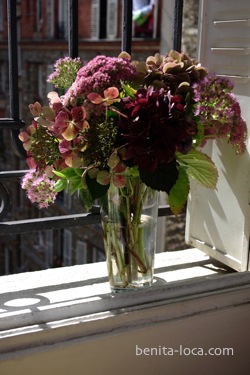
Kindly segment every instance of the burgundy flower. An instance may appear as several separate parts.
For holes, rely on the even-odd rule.
[[[67,166],[75,168],[79,168],[80,167],[82,163],[81,152],[84,146],[84,141],[83,137],[78,136],[80,137],[78,137],[71,141],[64,139],[59,143],[59,149],[63,159],[66,165]]]
[[[160,164],[171,162],[175,157],[175,152],[179,151],[186,154],[192,147],[192,137],[197,131],[196,125],[192,118],[188,119],[182,97],[178,96],[173,96],[168,92],[163,89],[156,89],[151,86],[148,90],[144,89],[139,89],[136,94],[135,99],[129,98],[125,98],[121,100],[122,112],[128,118],[121,117],[119,123],[121,130],[122,137],[126,139],[128,144],[125,154],[125,159],[129,159],[140,168],[153,172]]]

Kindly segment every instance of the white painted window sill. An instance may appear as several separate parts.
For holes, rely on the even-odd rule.
[[[214,299],[211,307],[211,301],[204,305],[197,303],[184,309],[176,308],[180,301],[197,301],[204,297],[239,289],[246,290],[249,301],[250,272],[238,273],[227,270],[221,266],[214,266],[208,256],[196,249],[188,249],[180,251],[156,254],[154,284],[152,288],[141,290],[111,294],[107,280],[106,262],[53,269],[42,271],[5,276],[0,278],[0,352],[4,353],[21,347],[29,347],[33,345],[41,345],[41,342],[52,343],[62,340],[59,328],[66,327],[71,331],[66,334],[72,337],[91,335],[130,324],[142,324],[141,317],[134,318],[132,323],[130,314],[143,310],[145,322],[160,319],[160,315],[150,315],[150,309],[167,305],[170,307],[164,313],[164,319],[170,319],[196,313],[202,309],[221,308],[228,304],[242,303],[245,295],[234,293],[227,302],[220,298]],[[107,318],[120,316],[117,321]]]

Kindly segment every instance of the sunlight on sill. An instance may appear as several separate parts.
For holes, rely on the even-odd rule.
[[[111,294],[107,278],[106,262],[53,269],[5,276],[1,277],[0,292],[0,330],[7,326],[22,324],[22,319],[29,321],[29,314],[34,324],[42,319],[56,319],[78,314],[80,310],[89,313],[98,312],[132,304],[148,301],[154,293],[161,293],[162,288],[170,288],[185,281],[185,285],[192,281],[203,279],[208,280],[229,272],[221,266],[214,266],[207,255],[196,249],[188,249],[180,251],[168,252],[156,254],[154,282],[152,288],[126,293]],[[13,323],[5,322],[9,318],[13,318]]]

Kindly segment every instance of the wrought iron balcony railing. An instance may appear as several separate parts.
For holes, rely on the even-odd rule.
[[[18,64],[17,14],[17,0],[7,0],[8,46],[9,74],[9,96],[10,118],[0,118],[0,129],[7,129],[11,132],[13,141],[21,157],[25,157],[26,155],[21,143],[18,138],[19,130],[25,126],[25,122],[20,118],[19,103],[18,76],[19,69]],[[95,224],[100,222],[100,217],[97,209],[97,212],[41,218],[35,219],[0,221],[0,235],[11,235],[50,229],[64,228],[74,226]],[[73,58],[78,56],[78,0],[68,0],[68,54]],[[132,0],[122,0],[122,34],[121,49],[131,54],[132,22]],[[6,179],[20,178],[25,172],[24,170],[13,170],[9,171],[0,171],[0,217],[5,218],[8,211],[11,205],[9,192],[4,183]],[[175,0],[175,6],[173,36],[173,49],[180,50],[181,46],[182,20],[183,0]],[[162,205],[159,209],[159,216],[164,216],[170,213],[169,207]]]

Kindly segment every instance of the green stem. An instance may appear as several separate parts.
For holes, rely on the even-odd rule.
[[[112,261],[111,252],[111,237],[109,233],[110,232],[109,228],[110,228],[108,224],[104,223],[103,222],[103,227],[104,239],[106,243],[106,254],[108,269],[108,278],[110,282],[111,285],[114,285]]]
[[[112,240],[114,249],[114,253],[118,271],[120,276],[120,278],[122,281],[123,286],[125,287],[127,286],[127,282],[125,274],[125,266],[123,258],[121,252],[119,239],[118,241],[117,236],[115,228],[112,228]]]
[[[139,188],[136,184],[134,187],[132,197],[126,196],[126,211],[127,217],[126,217],[128,229],[129,236],[128,237],[128,249],[133,258],[135,262],[134,267],[131,263],[132,273],[137,273],[137,265],[139,268],[141,273],[146,273],[147,271],[144,250],[143,228],[140,228],[141,220],[142,207],[145,197],[143,197],[145,188],[144,184],[140,183]],[[131,215],[130,206],[133,206],[133,219],[131,222]],[[136,269],[133,268],[136,267]]]

